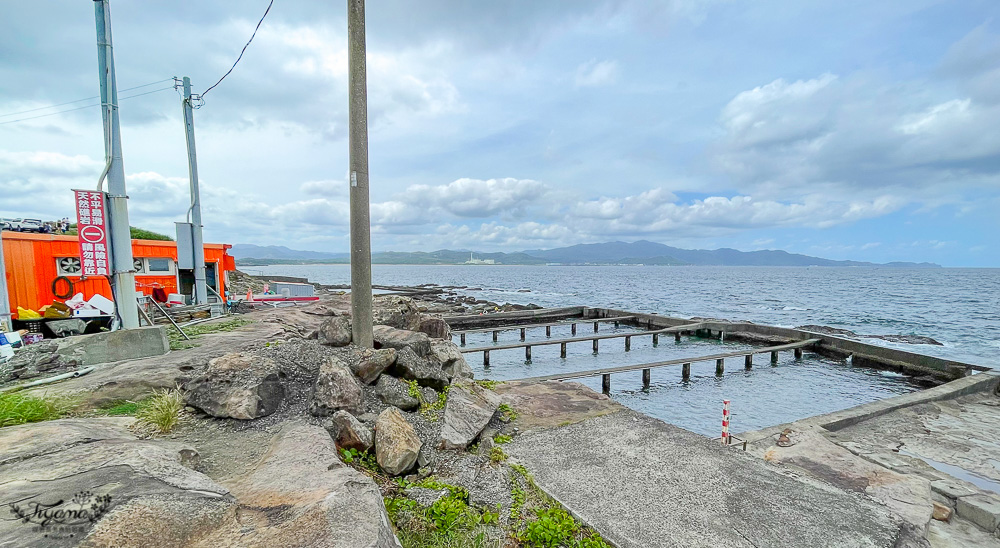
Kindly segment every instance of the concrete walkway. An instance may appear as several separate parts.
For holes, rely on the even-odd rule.
[[[526,466],[539,486],[618,547],[838,547],[893,548],[901,535],[901,520],[863,495],[843,491],[810,479],[797,478],[775,466],[733,448],[725,448],[701,436],[618,406],[606,399],[599,402],[588,388],[572,383],[544,383],[575,407],[572,416],[590,404],[602,410],[576,423],[569,419],[552,426],[561,417],[542,387],[516,384],[504,386],[505,397],[523,414],[518,420],[526,429],[505,448],[513,460]],[[539,425],[533,403],[538,402],[550,419]]]

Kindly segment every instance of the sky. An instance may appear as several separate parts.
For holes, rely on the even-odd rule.
[[[717,0],[425,1],[382,0],[367,6],[367,48],[372,248],[376,251],[459,249],[510,251],[619,240],[649,240],[686,248],[778,249],[835,259],[934,262],[948,266],[1000,267],[1000,6],[995,0],[757,1]],[[277,0],[240,63],[194,113],[206,242],[266,244],[321,251],[349,250],[346,2]],[[93,2],[77,0],[0,1],[0,217],[72,218],[72,188],[94,188],[105,163],[101,115],[95,99],[46,108],[99,94]],[[267,6],[267,0],[177,0],[170,2],[114,0],[111,5],[130,224],[171,234],[190,202],[181,102],[169,78],[189,76],[201,94],[230,68]]]

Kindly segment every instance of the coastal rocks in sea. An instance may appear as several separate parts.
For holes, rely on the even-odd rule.
[[[5,546],[42,547],[76,546],[84,539],[89,546],[183,546],[191,544],[196,535],[215,525],[236,507],[228,490],[188,466],[197,454],[194,448],[181,443],[138,439],[128,428],[131,418],[88,418],[84,419],[65,419],[0,428],[0,447],[4,448],[0,470],[0,503],[9,517],[19,509],[28,515],[29,524],[17,519],[0,519],[0,536]],[[30,500],[45,504],[62,503],[49,510],[84,511],[88,516],[76,525],[81,531],[58,538],[31,521],[32,508]]]
[[[422,316],[417,331],[427,334],[430,337],[438,339],[448,339],[451,332],[449,324],[443,318],[435,316]]]
[[[396,350],[392,348],[387,348],[378,350],[364,349],[359,352],[356,358],[350,362],[350,368],[363,384],[370,384],[376,381],[384,371],[395,363],[397,357]]]
[[[282,427],[267,452],[250,472],[235,479],[228,487],[240,502],[240,514],[223,527],[213,531],[201,546],[271,547],[276,546],[327,546],[367,548],[399,548],[384,506],[381,494],[373,480],[341,462],[331,436],[321,427],[291,421]]]
[[[391,475],[401,475],[412,469],[417,461],[422,444],[413,427],[398,408],[388,407],[379,416],[375,426],[375,437],[376,459],[379,466],[387,473]]]
[[[474,383],[453,384],[449,391],[444,413],[443,424],[440,436],[439,447],[443,449],[464,449],[475,440],[487,425],[497,410],[501,402],[501,397],[495,393]]]
[[[473,378],[473,373],[471,368],[462,355],[458,346],[451,342],[446,340],[432,342],[432,354],[441,362],[443,371],[451,382],[456,382],[463,379],[469,379]]]
[[[422,358],[409,347],[405,347],[398,351],[396,361],[392,369],[393,375],[409,380],[416,380],[420,386],[425,386],[440,390],[449,384],[449,378],[442,369],[441,363],[434,357]]]
[[[397,407],[405,411],[412,411],[417,409],[420,405],[419,399],[409,394],[409,384],[389,375],[381,375],[375,386],[375,392],[378,398],[384,403],[388,405]]]
[[[352,339],[352,328],[350,318],[345,316],[335,316],[324,320],[318,329],[318,341],[322,344],[330,346],[339,347],[349,345]]]
[[[281,381],[283,376],[275,362],[271,359],[237,353],[229,353],[209,361],[207,368],[203,374],[184,384],[184,399],[187,404],[215,417],[248,420],[270,415],[277,409],[285,396],[285,389]]]
[[[341,410],[334,413],[332,417],[330,430],[331,434],[336,441],[337,446],[346,449],[355,449],[362,452],[366,451],[372,447],[374,443],[374,437],[372,429],[362,423],[351,414],[346,411]]]
[[[384,325],[376,325],[373,329],[374,340],[378,347],[400,350],[404,348],[410,348],[418,355],[423,357],[429,355],[431,351],[431,343],[430,339],[426,334],[412,331],[399,329]]]
[[[313,415],[324,416],[342,409],[354,413],[360,412],[362,405],[362,389],[349,367],[339,358],[335,356],[330,356],[321,365],[314,387],[312,399],[309,410]]]
[[[392,295],[376,296],[373,300],[373,324],[390,326],[399,329],[414,331],[418,330],[421,320],[420,313],[412,298]]]

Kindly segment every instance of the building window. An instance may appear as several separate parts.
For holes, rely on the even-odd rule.
[[[156,272],[163,273],[168,273],[172,271],[172,260],[168,258],[146,258],[147,272],[152,273]]]

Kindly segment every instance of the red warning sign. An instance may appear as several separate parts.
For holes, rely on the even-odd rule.
[[[78,238],[80,246],[80,256],[83,276],[105,276],[111,273],[108,241],[106,226],[106,193],[97,191],[75,190],[77,213],[77,220]]]

